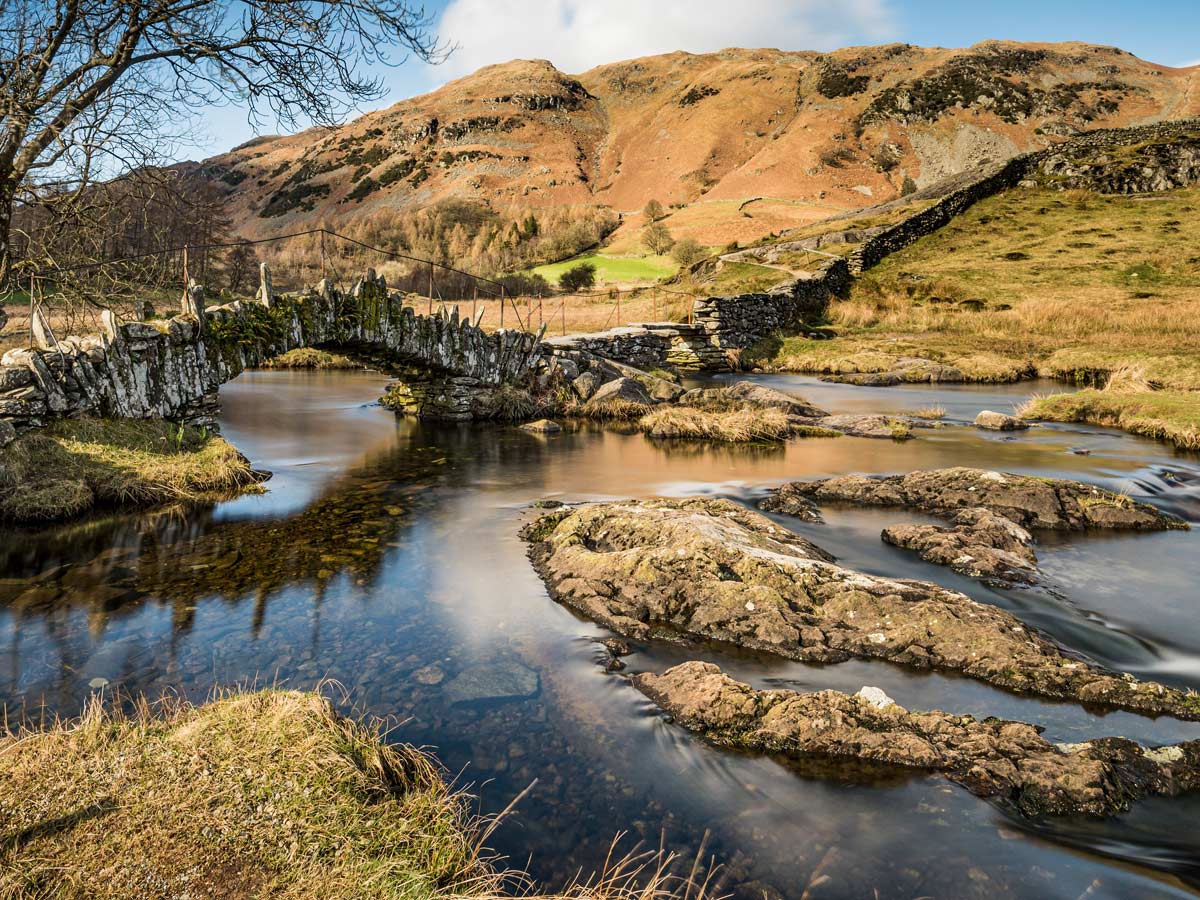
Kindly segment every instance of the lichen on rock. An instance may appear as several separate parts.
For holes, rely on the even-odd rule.
[[[1027,816],[1082,814],[1104,817],[1128,809],[1133,802],[1148,795],[1174,795],[1200,789],[1200,740],[1149,750],[1128,739],[1111,737],[1059,748],[1043,738],[1032,724],[990,718],[980,721],[968,715],[910,711],[894,703],[885,703],[867,688],[854,696],[831,690],[807,694],[784,690],[758,691],[725,675],[715,664],[694,661],[681,664],[660,675],[646,673],[633,676],[632,683],[683,726],[719,745],[804,758],[811,756],[860,760],[941,773],[978,796],[986,797]]]
[[[1030,529],[1069,531],[1089,529],[1160,530],[1188,528],[1187,523],[1148,504],[1090,485],[1074,481],[1040,478],[962,467],[956,467],[883,477],[849,475],[817,481],[788,483],[772,490],[759,504],[762,510],[790,515],[809,521],[821,521],[816,501],[851,503],[860,505],[905,507],[951,518],[950,526],[899,524],[885,528],[880,536],[886,543],[916,551],[926,561],[950,567],[963,574],[1005,584],[1035,582],[1037,571],[1037,558]]]
[[[1200,719],[1200,698],[1170,687],[1106,672],[1069,656],[1007,612],[928,582],[878,577],[838,566],[830,555],[811,542],[728,500],[706,499],[621,501],[558,509],[529,524],[524,531],[532,561],[554,598],[622,634],[637,639],[711,639],[810,662],[836,662],[854,658],[877,658],[916,668],[954,671],[1011,691],[1188,719]]]
[[[807,482],[793,482],[787,486],[788,493],[821,502],[842,502],[860,505],[905,507],[937,514],[954,514],[965,508],[980,507],[1007,518],[1025,528],[1071,531],[1094,528],[1136,530],[1187,529],[1187,523],[1146,503],[1088,484],[1069,480],[1041,478],[966,467],[952,467],[884,477],[849,475]]]

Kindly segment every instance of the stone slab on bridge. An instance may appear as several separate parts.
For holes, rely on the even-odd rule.
[[[258,302],[237,302],[205,308],[202,289],[190,286],[182,314],[169,319],[119,324],[110,310],[104,313],[102,333],[56,341],[42,322],[34,322],[38,347],[8,351],[0,361],[0,438],[61,418],[86,415],[120,418],[164,418],[196,424],[214,425],[220,384],[289,350],[302,347],[334,349],[395,368],[419,398],[413,412],[430,417],[462,418],[469,414],[463,400],[482,387],[521,382],[541,360],[542,352],[536,335],[513,331],[486,332],[453,311],[426,317],[403,305],[403,295],[389,291],[370,271],[345,293],[327,282],[299,294],[273,297],[265,272]]]

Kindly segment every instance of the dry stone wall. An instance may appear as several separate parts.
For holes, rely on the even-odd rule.
[[[778,331],[793,331],[822,318],[831,299],[843,291],[850,283],[850,272],[844,259],[829,259],[809,277],[790,281],[766,293],[744,294],[731,297],[712,297],[695,302],[693,319],[706,333],[710,342],[721,351],[741,350]]]
[[[694,302],[692,323],[648,323],[611,329],[604,332],[547,339],[544,343],[550,355],[568,357],[581,353],[607,358],[643,369],[652,369],[669,365],[678,368],[705,371],[722,371],[731,368],[731,355],[778,331],[793,331],[824,316],[830,300],[849,284],[850,276],[845,259],[830,259],[810,277],[790,281],[769,292],[707,297]]]

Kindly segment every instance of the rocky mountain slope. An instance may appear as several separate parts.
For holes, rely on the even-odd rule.
[[[711,204],[712,216],[691,216],[694,236],[716,243],[722,218],[748,218],[741,202],[760,197],[796,206],[800,221],[874,204],[977,164],[1043,146],[1083,130],[1200,115],[1200,68],[1174,69],[1146,62],[1116,48],[1086,45],[990,42],[959,50],[892,45],[843,49],[832,53],[732,50],[700,56],[681,52],[600,66],[575,77],[560,72],[545,60],[517,61],[488,67],[433,92],[363,116],[337,129],[259,139],[197,165],[195,172],[228,192],[236,227],[245,235],[264,236],[315,221],[337,222],[423,208],[450,198],[478,200],[495,208],[601,205],[629,213],[653,197],[667,204]]]

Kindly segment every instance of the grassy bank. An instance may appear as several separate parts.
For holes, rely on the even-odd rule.
[[[161,420],[148,421],[81,419],[61,421],[22,436],[6,448],[0,461],[0,519],[22,523],[44,522],[70,518],[102,505],[137,506],[226,494],[256,483],[260,478],[241,454],[221,437]]]
[[[1131,433],[1166,441],[1182,449],[1200,450],[1200,392],[1156,391],[1117,393],[1104,390],[1088,389],[1079,392],[1032,398],[1022,409],[1020,414],[1026,418],[1063,422],[1076,422],[1120,428]]]
[[[343,717],[320,695],[308,692],[269,690],[225,695],[199,707],[176,702],[125,704],[120,710],[94,700],[79,720],[23,731],[0,730],[0,817],[5,824],[0,842],[0,897],[65,900],[157,900],[163,896],[239,900],[268,896],[304,900],[499,898],[512,895],[537,899],[527,878],[495,870],[481,847],[493,827],[469,814],[470,798],[447,787],[433,759],[414,747],[385,743],[377,726]],[[671,855],[646,853],[611,859],[608,869],[555,895],[566,900],[706,900],[706,884],[671,874]]]
[[[198,708],[178,706],[152,712],[144,703],[129,715],[91,706],[80,721],[32,733],[0,737],[0,813],[7,834],[0,848],[0,896],[54,897],[269,896],[329,898],[380,897],[426,898],[458,894],[478,895],[492,885],[475,852],[462,800],[448,791],[432,763],[416,749],[383,745],[373,730],[337,716],[321,696],[288,691],[269,691],[227,697]]]
[[[828,317],[838,336],[830,341],[787,340],[768,342],[753,355],[757,364],[812,373],[889,372],[901,358],[916,356],[960,367],[969,378],[984,381],[1006,381],[1032,371],[1087,383],[1102,383],[1108,373],[1128,364],[1141,365],[1155,386],[1177,390],[1200,390],[1200,323],[1193,311],[1200,294],[1200,232],[1186,227],[1200,207],[1200,187],[1157,195],[1115,196],[1020,187],[980,202],[948,226],[893,255],[857,279],[846,298],[833,303]]]

